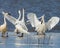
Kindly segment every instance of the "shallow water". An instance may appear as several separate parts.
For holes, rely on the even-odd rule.
[[[43,38],[36,35],[36,32],[32,32],[32,34],[35,34],[33,36],[25,34],[24,33],[24,37],[17,37],[17,35],[13,32],[8,32],[9,37],[1,37],[0,35],[0,48],[59,48],[60,46],[60,36],[59,38],[60,34],[60,33],[46,33],[45,37],[43,37]],[[0,34],[1,36],[1,32]]]

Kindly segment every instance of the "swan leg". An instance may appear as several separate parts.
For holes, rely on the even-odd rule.
[[[15,29],[14,33],[15,31],[16,33],[17,34],[21,33],[17,30],[19,29]]]
[[[19,34],[18,38],[19,37],[23,37],[23,33],[21,33],[21,36]]]
[[[42,34],[45,35],[44,31]]]
[[[37,34],[38,35],[39,35],[38,31]]]
[[[21,33],[17,31],[16,33],[18,34]]]
[[[37,32],[37,35],[45,35],[45,33],[43,32],[41,33]]]
[[[7,32],[2,32],[2,36],[0,37],[5,37],[5,33]],[[8,32],[6,36],[7,38],[8,36]]]
[[[8,31],[6,36],[7,38],[8,36]]]
[[[5,33],[6,32],[2,32],[2,36],[0,37],[4,37]]]
[[[1,37],[5,37],[3,35],[3,33]]]
[[[18,37],[23,37],[23,33],[20,33],[16,28],[15,31],[18,35],[19,33]]]

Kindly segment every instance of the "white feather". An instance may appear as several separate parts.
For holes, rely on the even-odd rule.
[[[29,20],[33,28],[34,26],[35,28],[35,30],[41,34],[45,33],[45,32],[47,29],[50,30],[57,24],[58,24],[59,20],[59,17],[53,17],[46,23],[44,19],[44,15],[40,17],[42,18],[40,22],[34,13],[29,13],[27,17]]]
[[[38,25],[40,23],[37,17],[36,18],[36,14],[32,13],[30,13],[27,15],[27,19],[28,17],[30,24],[31,22],[32,27],[34,27]]]
[[[5,17],[4,18],[4,22],[1,26],[0,24],[0,32],[2,32],[2,36],[4,36],[7,30],[7,25]]]
[[[15,24],[16,30],[17,28],[19,32],[24,33],[28,33],[28,31],[26,30],[28,30],[25,24],[24,19],[24,14],[23,17],[21,20],[19,20],[9,15],[7,14],[9,13],[2,12],[2,13],[6,19],[12,23],[14,26]],[[20,18],[20,17],[19,16],[19,18]]]
[[[18,10],[18,14],[19,14],[18,20],[21,19],[21,12],[22,11]]]
[[[17,19],[13,17],[10,15],[7,14],[9,13],[2,12],[2,13],[7,20],[8,18],[8,22],[9,20],[14,26]]]
[[[47,25],[48,30],[51,30],[55,25],[59,23],[59,17],[53,17],[46,23]]]
[[[24,8],[23,10],[23,15],[21,20],[21,24],[24,30],[28,31],[28,29],[25,24],[24,15]]]

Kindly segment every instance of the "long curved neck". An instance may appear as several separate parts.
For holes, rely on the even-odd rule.
[[[18,21],[21,17],[21,11],[20,10],[18,12],[19,14]]]
[[[6,20],[4,16],[4,24],[6,24]]]
[[[22,14],[23,18],[22,16],[22,21],[24,21],[24,8],[23,10],[23,16]]]
[[[42,18],[41,23],[45,23],[44,18],[44,16],[42,16]]]

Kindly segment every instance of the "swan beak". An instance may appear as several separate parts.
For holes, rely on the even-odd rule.
[[[2,14],[4,14],[6,13],[2,11]]]
[[[2,13],[4,16],[8,15],[8,13],[5,13],[3,10]]]

